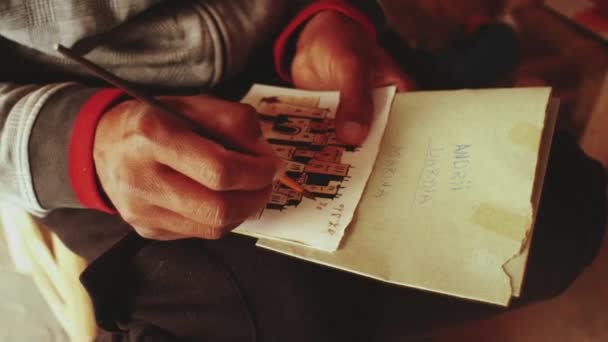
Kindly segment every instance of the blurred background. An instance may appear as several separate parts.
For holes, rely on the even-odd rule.
[[[608,45],[608,1],[564,0],[544,1],[532,0],[478,0],[456,1],[428,0],[382,0],[393,27],[410,46],[417,46],[436,53],[447,49],[460,39],[472,17],[487,16],[494,22],[505,23],[516,32],[519,52],[516,63],[507,67],[485,86],[525,86],[548,85],[553,87],[554,95],[560,98],[559,128],[569,131],[576,138],[583,149],[606,167],[608,163]],[[434,333],[426,341],[482,341],[503,342],[542,341],[562,342],[608,341],[608,243],[605,238],[600,254],[595,261],[568,290],[556,299],[504,314],[491,319],[448,328]],[[490,45],[496,44],[505,37],[498,35]],[[501,54],[489,53],[490,58],[501,58]],[[596,12],[585,11],[592,7]],[[567,19],[564,13],[572,17]]]
[[[410,72],[426,75],[427,88],[446,88],[463,86],[485,87],[550,85],[561,102],[559,126],[576,137],[585,151],[604,165],[608,166],[608,135],[604,132],[608,127],[608,44],[601,32],[608,32],[608,28],[598,13],[578,12],[581,7],[605,11],[608,1],[564,0],[552,1],[574,17],[570,20],[537,0],[382,0],[391,25],[397,34],[396,39],[403,49],[396,54],[405,66],[411,60],[414,66]],[[562,342],[608,341],[608,243],[604,241],[602,249],[594,264],[560,297],[485,320],[443,329],[424,337],[422,341],[481,341],[504,342],[541,341]],[[62,314],[57,302],[49,301],[52,296],[40,292],[41,279],[35,283],[30,274],[18,272],[9,256],[6,239],[0,233],[0,341],[68,341],[68,335],[76,337],[74,330],[67,334],[64,327],[77,323],[72,316]],[[584,28],[586,24],[595,29],[595,33]]]

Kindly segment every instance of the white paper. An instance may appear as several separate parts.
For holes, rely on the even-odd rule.
[[[258,216],[242,224],[235,232],[253,236],[286,241],[328,251],[334,251],[338,248],[345,231],[351,220],[373,168],[396,89],[392,86],[376,89],[373,93],[374,106],[373,121],[368,137],[362,147],[343,146],[336,138],[333,124],[339,101],[339,93],[307,91],[259,85],[255,85],[241,101],[256,108],[262,120],[262,129],[265,136],[275,149],[275,153],[285,161],[288,176],[297,181],[317,197],[316,201],[302,197],[299,193],[277,183],[274,187],[270,202]]]

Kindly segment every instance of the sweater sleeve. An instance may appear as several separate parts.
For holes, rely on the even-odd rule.
[[[59,83],[43,85],[22,85],[10,83],[0,83],[0,200],[12,202],[38,216],[43,216],[50,210],[57,207],[82,207],[75,196],[70,185],[68,170],[67,153],[75,117],[80,107],[96,90],[70,83]]]
[[[171,1],[145,0],[96,2],[68,0],[64,6],[49,0],[32,0],[27,4],[19,2],[6,4],[0,12],[0,46],[4,53],[15,57],[11,67],[0,63],[0,200],[13,202],[40,217],[57,208],[91,208],[111,212],[112,208],[104,202],[94,174],[92,147],[96,125],[105,108],[112,104],[114,92],[92,88],[75,83],[57,83],[44,77],[51,71],[68,80],[88,80],[95,78],[88,71],[57,54],[52,47],[58,43],[69,46],[124,79],[143,86],[174,88],[195,87],[200,90],[207,89],[236,73],[243,68],[252,49],[278,28],[288,6],[286,1],[263,0],[207,1]]]

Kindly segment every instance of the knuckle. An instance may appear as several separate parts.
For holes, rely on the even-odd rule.
[[[231,220],[230,206],[226,202],[222,200],[218,200],[213,206],[209,212],[207,218],[209,223],[213,226],[223,226],[229,224]]]
[[[132,201],[126,201],[121,205],[120,212],[121,216],[123,220],[133,226],[137,226],[141,224],[141,220],[142,216],[140,214],[140,209],[136,202]]]
[[[128,199],[122,201],[115,206],[120,214],[120,216],[125,222],[134,227],[141,227],[151,223],[154,218],[150,214],[153,208],[151,206],[141,203],[141,200],[135,199]]]
[[[143,187],[142,177],[130,167],[124,167],[116,174],[116,181],[118,185],[118,191],[122,197],[127,198],[137,197],[135,195],[140,192]]]
[[[149,136],[153,131],[155,124],[156,118],[154,114],[151,110],[144,109],[137,114],[139,115],[134,115],[132,121],[132,129],[140,135],[143,136]]]
[[[163,234],[159,230],[142,226],[133,226],[134,230],[142,237],[146,239],[153,240],[159,240],[163,238]]]
[[[233,164],[228,157],[223,154],[218,156],[213,162],[209,162],[205,167],[206,177],[208,181],[208,184],[206,184],[210,189],[215,190],[223,190],[228,189],[233,187],[235,183],[235,179],[234,175],[235,173]]]
[[[156,165],[151,165],[138,163],[136,167],[123,167],[120,171],[116,173],[115,180],[118,185],[118,192],[122,198],[131,199],[148,199],[152,196],[156,196],[162,192],[161,180],[163,176],[163,171]]]
[[[234,221],[232,212],[233,208],[228,204],[228,202],[220,198],[211,199],[200,205],[197,209],[195,213],[196,217],[200,217],[203,223],[207,226],[219,227],[227,225]]]
[[[159,114],[152,109],[147,107],[137,114],[139,115],[134,115],[132,121],[131,130],[129,130],[131,136],[137,140],[141,144],[156,143],[167,135],[167,126],[159,116]]]

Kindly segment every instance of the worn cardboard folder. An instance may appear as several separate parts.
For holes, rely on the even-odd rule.
[[[557,104],[550,100],[550,88],[518,88],[512,89],[464,90],[402,93],[396,96],[374,168],[351,224],[337,252],[325,252],[286,242],[260,239],[257,245],[279,252],[387,282],[500,305],[508,305],[511,298],[519,296],[524,278],[525,268],[556,118]]]

